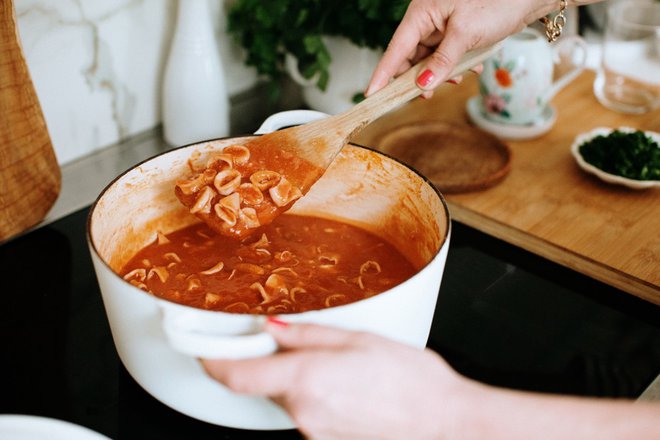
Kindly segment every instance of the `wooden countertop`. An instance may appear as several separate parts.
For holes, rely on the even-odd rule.
[[[477,192],[445,195],[453,219],[649,301],[660,306],[660,188],[638,191],[605,183],[579,169],[570,152],[570,145],[577,134],[602,126],[616,127],[627,126],[660,132],[660,110],[642,115],[622,115],[606,109],[595,99],[592,88],[594,72],[587,70],[555,97],[552,104],[558,112],[557,122],[550,132],[534,140],[507,142],[513,152],[510,173],[502,182],[491,188]],[[445,84],[428,100],[418,99],[384,116],[367,127],[353,140],[358,143],[378,148],[378,139],[397,126],[422,121],[441,121],[470,125],[465,108],[467,99],[477,94],[477,79],[469,74],[460,86]]]

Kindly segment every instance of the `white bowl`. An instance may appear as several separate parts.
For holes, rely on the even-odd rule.
[[[238,140],[229,138],[199,143],[170,151],[139,164],[119,177],[106,188],[90,210],[88,222],[88,242],[114,341],[120,358],[131,376],[150,394],[172,408],[190,416],[210,423],[244,429],[292,429],[293,424],[284,411],[268,399],[234,394],[205,374],[197,358],[258,356],[270,352],[275,348],[263,330],[264,316],[207,311],[165,301],[134,287],[116,274],[134,253],[152,241],[157,231],[168,233],[198,221],[176,200],[173,189],[176,181],[189,172],[187,161],[194,152],[206,155]],[[401,251],[419,270],[413,277],[381,294],[347,305],[285,316],[287,321],[310,322],[375,333],[420,348],[426,346],[449,246],[450,222],[447,206],[437,189],[425,178],[407,166],[374,150],[347,145],[322,177],[291,209],[293,213],[326,217],[361,226],[386,239]],[[314,117],[318,114],[297,113]]]
[[[583,144],[600,135],[607,135],[616,130],[624,132],[633,132],[638,129],[627,127],[621,127],[617,129],[602,127],[598,127],[588,132],[580,134],[576,137],[571,147],[571,153],[580,167],[585,171],[596,176],[602,180],[609,183],[621,185],[634,189],[646,189],[654,187],[660,187],[660,181],[654,180],[640,180],[632,179],[609,173],[585,161],[579,151],[579,147]],[[660,145],[660,133],[649,131],[643,132],[649,136]]]
[[[38,416],[17,414],[0,414],[0,438],[10,440],[110,440],[108,437],[82,426],[62,420]]]

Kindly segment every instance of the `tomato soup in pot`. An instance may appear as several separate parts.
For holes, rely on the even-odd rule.
[[[436,188],[415,170],[375,150],[348,144],[318,182],[289,211],[263,231],[243,243],[247,250],[206,260],[186,273],[174,269],[185,262],[182,238],[178,252],[161,252],[158,257],[139,254],[164,236],[167,241],[189,233],[189,246],[194,236],[213,247],[215,236],[177,200],[173,188],[189,171],[187,162],[192,155],[207,156],[245,138],[231,138],[198,143],[163,153],[130,169],[107,187],[91,209],[88,221],[88,241],[117,351],[128,372],[151,395],[176,410],[209,423],[245,429],[285,429],[293,427],[290,418],[269,399],[234,394],[206,375],[197,359],[219,357],[238,358],[268,354],[277,349],[271,337],[262,331],[265,315],[286,313],[287,321],[308,322],[372,332],[422,349],[427,341],[449,245],[450,221],[446,204]],[[255,301],[226,300],[220,287],[200,292],[194,304],[156,293],[149,285],[167,284],[162,280],[183,273],[171,293],[183,296],[195,278],[204,286],[204,277],[216,275],[224,283],[241,264],[252,264],[265,272],[247,280],[245,290]],[[339,257],[354,257],[346,272],[333,277],[363,295],[352,299],[330,296],[344,294],[333,284],[321,305],[307,306],[302,297],[315,289],[323,291],[323,270],[338,269],[332,236],[340,228],[356,229],[360,235],[359,241],[349,234],[340,247]],[[287,246],[286,232],[307,227],[311,232],[304,240],[306,252],[300,247],[291,247],[289,256],[312,261],[314,267],[280,263]],[[364,248],[371,246],[386,248],[385,254],[401,259],[391,260]],[[299,305],[285,310],[276,298],[291,300]],[[276,237],[278,227],[283,237]]]

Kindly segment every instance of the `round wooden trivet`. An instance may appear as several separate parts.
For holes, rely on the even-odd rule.
[[[494,136],[473,127],[439,122],[422,122],[397,127],[375,141],[375,147],[411,166],[428,178],[444,193],[457,193],[481,190],[499,183],[508,173],[510,169],[511,152],[508,146]]]

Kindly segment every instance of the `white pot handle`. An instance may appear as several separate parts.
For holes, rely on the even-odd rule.
[[[290,111],[285,111],[273,114],[266,119],[255,133],[256,134],[263,134],[270,133],[289,126],[299,125],[318,120],[328,117],[329,115],[322,112],[310,110],[292,110]]]
[[[199,314],[185,312],[163,308],[162,326],[170,346],[177,351],[188,356],[211,359],[217,358],[232,359],[241,359],[262,356],[274,353],[277,349],[277,344],[271,335],[262,330],[263,319],[254,320],[256,324],[245,328],[237,334],[227,333],[227,330],[213,325],[213,320],[200,319]]]

